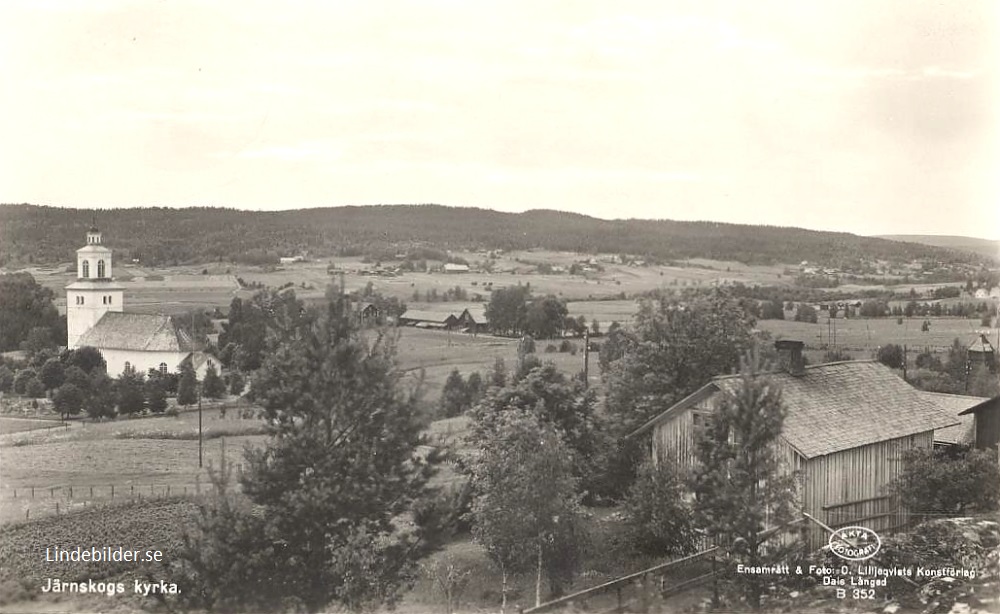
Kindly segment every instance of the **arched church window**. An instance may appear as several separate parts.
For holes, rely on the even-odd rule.
[[[130,362],[126,361],[124,364],[124,371],[126,374],[130,374],[134,373],[134,368]]]
[[[168,367],[167,363],[163,362],[162,361],[159,365],[159,370],[162,375],[167,375],[168,371]]]
[[[105,260],[99,260],[97,266],[97,278],[105,278]]]
[[[82,264],[82,276],[85,278],[89,278],[89,273],[90,269],[88,260],[84,260]]]

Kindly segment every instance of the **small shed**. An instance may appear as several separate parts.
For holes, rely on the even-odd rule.
[[[890,368],[874,361],[849,361],[802,367],[801,342],[782,341],[778,344],[784,370],[769,374],[782,386],[782,397],[787,413],[776,451],[785,472],[797,475],[797,505],[833,528],[859,524],[877,531],[889,531],[908,522],[908,512],[884,488],[902,472],[902,455],[907,450],[932,447],[935,431],[960,422],[896,375]],[[638,428],[631,436],[647,436],[653,462],[675,462],[682,470],[692,467],[696,462],[695,432],[711,413],[721,395],[734,391],[739,384],[738,376],[720,376]],[[812,548],[825,544],[826,536],[822,529],[812,526],[807,537]]]
[[[984,397],[971,396],[943,393],[920,391],[921,395],[940,406],[952,416],[959,420],[960,424],[936,430],[934,436],[934,447],[941,447],[957,445],[965,445],[972,446],[975,442],[975,419],[972,414],[964,413],[968,409],[974,407],[988,399]]]
[[[1000,395],[991,399],[984,400],[980,403],[961,412],[960,416],[972,415],[974,419],[974,444],[977,449],[990,450],[997,450],[1000,442]]]

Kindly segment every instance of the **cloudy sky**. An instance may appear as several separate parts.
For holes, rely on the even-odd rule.
[[[700,219],[876,233],[960,234],[1000,239],[1000,90],[998,86],[998,3],[990,0],[876,2],[871,0],[790,1],[513,1],[325,2],[42,0],[4,1],[0,7],[0,200],[65,206],[214,205],[267,209],[353,204],[434,203],[515,211],[549,207],[601,217]]]

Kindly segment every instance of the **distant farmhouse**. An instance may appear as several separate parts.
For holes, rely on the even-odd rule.
[[[369,325],[378,324],[383,321],[383,315],[381,310],[374,303],[368,302],[363,302],[352,305],[358,319],[362,325]]]
[[[445,273],[466,273],[470,272],[470,268],[468,264],[446,263],[443,268]]]
[[[92,226],[86,234],[87,245],[77,250],[77,280],[66,286],[68,347],[72,349],[88,346],[98,349],[106,361],[108,374],[144,373],[153,368],[163,373],[175,372],[185,363],[194,368],[199,378],[203,377],[212,360],[170,316],[162,315],[130,313],[124,311],[124,287],[113,280],[112,251],[103,244],[101,231]]]
[[[444,330],[455,330],[472,333],[485,332],[488,328],[488,322],[485,315],[486,309],[484,305],[446,305],[434,306],[423,309],[408,309],[398,319],[398,324],[402,326],[410,326],[421,328]]]
[[[874,361],[847,361],[804,367],[801,342],[785,340],[777,342],[783,370],[771,375],[782,387],[787,414],[777,451],[785,471],[800,475],[796,503],[805,512],[834,528],[861,523],[877,531],[892,529],[908,522],[908,511],[883,489],[901,473],[903,451],[933,447],[936,431],[961,424],[959,419],[909,385],[889,368]],[[646,423],[630,436],[649,437],[649,450],[655,462],[672,461],[684,469],[696,463],[695,430],[704,423],[721,395],[735,391],[740,381],[738,376],[720,376]],[[814,548],[825,543],[827,536],[821,528],[810,526],[808,538]]]

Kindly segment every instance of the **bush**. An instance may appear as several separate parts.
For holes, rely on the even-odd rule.
[[[692,509],[683,501],[684,483],[677,470],[672,464],[665,462],[654,464],[648,462],[643,465],[624,502],[626,530],[626,539],[631,547],[642,554],[661,556],[690,553],[694,550],[696,534],[694,530]]]
[[[569,352],[575,353],[576,347],[571,341],[567,339],[563,339],[560,343],[558,349],[560,353],[564,353]]]
[[[23,368],[17,372],[13,380],[13,390],[16,394],[23,395],[27,394],[27,386],[29,381],[36,378],[36,373],[34,369],[28,368]]]
[[[917,449],[903,453],[904,470],[891,487],[893,491],[899,494],[904,504],[915,512],[933,514],[964,514],[967,510],[988,511],[996,509],[1000,496],[1000,468],[997,464],[997,452],[972,449],[966,446],[954,446],[944,449]]]
[[[904,361],[904,352],[902,347],[897,344],[888,344],[879,348],[876,355],[877,360],[881,363],[894,369],[902,368]]]
[[[825,363],[847,361],[853,360],[853,357],[848,353],[842,350],[831,350],[833,351],[828,351],[824,354],[823,361]]]
[[[545,353],[556,353],[558,350],[557,346],[554,344],[547,344],[544,350]]]

